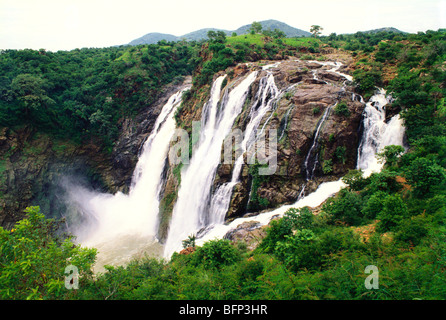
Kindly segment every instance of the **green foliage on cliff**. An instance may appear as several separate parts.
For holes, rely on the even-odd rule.
[[[195,48],[195,43],[171,43],[163,42],[157,45],[149,45],[133,47],[115,47],[99,49],[78,49],[70,51],[49,52],[42,50],[3,50],[0,55],[0,126],[9,126],[30,125],[38,129],[52,134],[58,137],[69,138],[79,142],[94,136],[99,137],[107,143],[113,142],[116,137],[119,120],[124,116],[134,115],[137,111],[155,101],[160,91],[161,86],[170,82],[177,77],[191,73],[195,65],[189,61]]]

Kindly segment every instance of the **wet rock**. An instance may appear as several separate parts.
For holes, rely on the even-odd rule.
[[[253,221],[245,222],[241,224],[234,229],[228,232],[224,237],[224,238],[234,242],[244,241],[247,245],[247,250],[253,250],[260,244],[262,240],[266,235],[265,226],[260,226],[259,222]]]

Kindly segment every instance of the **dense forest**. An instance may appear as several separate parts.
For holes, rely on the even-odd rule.
[[[328,49],[351,54],[355,60],[353,76],[357,90],[367,100],[378,86],[386,88],[395,99],[388,111],[400,114],[405,121],[408,150],[392,145],[378,155],[385,165],[382,171],[364,179],[359,171],[353,170],[343,179],[348,186],[326,202],[315,215],[309,208],[291,209],[280,219],[272,221],[261,244],[255,250],[248,250],[246,243],[215,239],[197,248],[193,238],[185,239],[184,248],[190,247],[190,255],[174,254],[170,262],[149,258],[138,259],[125,266],[107,266],[107,272],[93,275],[92,269],[97,250],[74,245],[72,236],[59,232],[60,221],[45,218],[38,207],[27,208],[27,217],[10,230],[0,229],[0,299],[390,299],[445,299],[446,292],[446,30],[413,34],[386,32],[307,38],[285,38],[278,32],[227,37],[218,33],[210,33],[208,42],[179,42],[137,46],[52,52],[28,50],[7,50],[0,53],[0,126],[32,126],[51,135],[69,137],[79,143],[93,135],[103,138],[104,148],[113,144],[122,116],[133,114],[156,99],[158,88],[176,78],[192,73],[194,85],[188,95],[193,96],[201,86],[210,82],[215,73],[239,62],[295,56],[301,59],[322,59]],[[67,290],[63,279],[67,261],[78,267],[80,274],[78,290]],[[368,275],[365,270],[368,265],[378,266],[379,274],[379,289],[367,289],[364,283]]]
[[[0,59],[1,68],[0,89],[1,93],[0,104],[0,126],[16,126],[31,125],[40,131],[48,133],[56,137],[69,138],[76,142],[81,142],[92,136],[102,137],[104,144],[111,144],[116,138],[119,120],[124,116],[133,115],[141,108],[154,102],[158,95],[160,87],[182,76],[190,74],[194,67],[194,63],[190,61],[195,47],[195,43],[170,43],[164,42],[157,45],[148,45],[144,47],[114,47],[102,49],[80,49],[69,51],[48,52],[44,50],[6,50],[1,52]]]

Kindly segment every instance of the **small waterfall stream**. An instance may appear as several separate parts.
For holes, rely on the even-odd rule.
[[[254,102],[250,110],[249,120],[244,133],[244,137],[239,147],[239,155],[235,160],[234,167],[232,173],[231,181],[223,184],[215,191],[211,202],[210,213],[212,218],[211,223],[214,224],[220,224],[224,223],[225,216],[229,207],[234,186],[239,182],[241,170],[244,163],[244,156],[253,146],[256,140],[256,133],[260,123],[265,114],[272,109],[272,105],[274,101],[279,95],[280,93],[275,83],[272,73],[268,72],[267,75],[260,79],[259,88]]]
[[[337,101],[335,104],[330,106],[326,108],[323,114],[316,127],[314,135],[312,144],[308,152],[303,165],[303,170],[305,173],[305,181],[302,185],[301,190],[298,197],[298,200],[304,197],[307,184],[307,182],[313,179],[316,168],[318,164],[318,160],[319,154],[318,150],[319,144],[319,134],[322,127],[326,120],[330,115],[331,110],[337,105]],[[327,72],[332,72],[339,75],[343,77],[348,81],[352,81],[352,77],[346,74],[339,72],[338,70],[343,64],[339,62],[328,62],[310,61],[324,66],[328,65],[334,67]],[[317,76],[317,71],[313,69],[313,80],[322,81]],[[344,83],[344,87],[341,89],[345,90],[345,80]],[[325,80],[324,82],[328,84]]]
[[[366,177],[373,172],[381,170],[383,164],[379,162],[375,156],[377,153],[382,151],[385,146],[390,145],[399,145],[403,146],[404,138],[403,122],[399,115],[396,115],[390,119],[388,123],[385,122],[386,115],[385,112],[385,106],[390,102],[392,98],[386,94],[385,89],[378,89],[378,91],[366,104],[364,111],[363,128],[364,126],[363,136],[359,148],[357,163],[357,168],[363,170]]]

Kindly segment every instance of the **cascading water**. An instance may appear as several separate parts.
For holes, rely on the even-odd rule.
[[[319,134],[322,127],[326,120],[330,114],[331,109],[336,106],[337,102],[333,105],[327,107],[320,121],[318,122],[314,136],[312,144],[306,157],[304,163],[304,168],[306,176],[305,175],[306,181],[312,180],[314,176],[314,172],[318,163],[318,154],[317,150],[319,145]]]
[[[378,161],[375,155],[388,145],[399,145],[403,146],[404,132],[402,119],[397,115],[391,118],[387,124],[385,121],[385,106],[391,101],[391,97],[387,95],[385,89],[379,89],[377,93],[371,97],[364,110],[364,116],[363,125],[364,129],[363,134],[359,148],[357,163],[357,168],[363,170],[366,177],[373,172],[379,171],[382,167],[383,164]]]
[[[230,131],[236,118],[241,111],[251,85],[257,77],[257,70],[249,74],[243,81],[230,91],[226,90],[220,103],[221,86],[225,76],[218,77],[213,84],[211,91],[211,98],[203,109],[200,139],[189,164],[181,174],[181,184],[178,194],[177,202],[174,207],[168,235],[165,247],[164,256],[169,257],[174,252],[182,247],[182,240],[196,233],[201,229],[209,225],[210,217],[209,213],[212,185],[221,156],[221,148],[224,140]]]
[[[181,249],[182,240],[205,229],[200,238],[195,242],[199,245],[213,238],[221,238],[230,230],[245,221],[257,221],[262,225],[268,223],[273,215],[282,215],[289,207],[316,206],[345,186],[341,180],[321,184],[316,191],[304,197],[302,192],[295,204],[283,206],[275,210],[252,217],[236,219],[228,225],[224,225],[224,219],[231,199],[233,187],[239,182],[244,155],[248,153],[256,140],[256,132],[264,116],[274,108],[274,103],[281,95],[270,72],[260,80],[258,92],[251,107],[244,136],[234,163],[231,180],[212,193],[212,188],[217,168],[221,160],[221,148],[233,125],[235,120],[242,110],[251,85],[257,77],[258,71],[253,71],[231,90],[226,89],[222,96],[222,84],[225,76],[218,77],[213,84],[210,98],[203,108],[200,135],[189,164],[183,163],[183,167],[177,201],[174,207],[168,235],[164,249],[156,240],[160,192],[163,185],[163,171],[166,165],[169,146],[175,130],[174,114],[181,99],[181,91],[172,96],[163,108],[155,124],[154,129],[144,145],[134,173],[129,194],[99,194],[80,187],[71,185],[67,190],[71,200],[89,221],[89,226],[83,226],[84,233],[73,232],[79,239],[82,244],[99,248],[98,264],[124,264],[138,252],[151,252],[168,258],[175,251]],[[358,154],[358,168],[366,172],[381,170],[374,155],[388,144],[403,144],[404,127],[398,116],[393,117],[386,125],[384,107],[388,100],[383,89],[371,98],[364,111],[364,130]],[[316,161],[311,160],[317,152],[317,139],[322,126],[335,104],[326,109],[316,128],[312,146],[305,160],[307,179],[313,176]],[[334,67],[330,70],[350,80],[347,75],[337,72],[341,65],[337,63],[324,63]],[[269,65],[262,69],[267,70],[277,65]],[[353,93],[352,100],[358,99]],[[268,118],[261,130],[265,129]]]
[[[261,78],[255,100],[251,108],[249,116],[249,121],[246,127],[243,140],[240,145],[240,151],[239,155],[235,161],[232,173],[231,181],[220,186],[214,193],[211,203],[210,212],[212,224],[220,224],[224,223],[225,216],[229,207],[234,186],[238,183],[243,163],[244,163],[244,154],[253,147],[253,145],[256,139],[256,132],[264,115],[271,110],[274,100],[278,97],[280,93],[275,83],[272,73],[268,72],[266,76]]]
[[[128,195],[119,192],[114,195],[97,193],[75,185],[66,185],[67,193],[69,198],[68,202],[73,205],[86,221],[72,232],[78,237],[78,241],[84,245],[98,248],[99,253],[97,267],[107,264],[121,264],[129,260],[133,255],[144,251],[157,255],[161,255],[161,245],[157,243],[156,238],[158,223],[159,200],[160,190],[163,182],[162,175],[166,162],[170,142],[176,126],[174,116],[176,110],[181,101],[182,90],[172,96],[163,107],[151,133],[144,145],[132,178],[132,184]]]
[[[362,141],[359,147],[358,168],[364,171],[364,176],[374,172],[379,172],[382,166],[378,162],[375,155],[387,145],[403,145],[403,140],[405,129],[399,115],[395,115],[388,123],[385,123],[385,111],[383,108],[389,101],[389,97],[386,97],[385,91],[381,89],[378,93],[371,97],[364,111],[364,128]],[[205,242],[217,238],[222,238],[229,232],[245,222],[258,222],[257,226],[265,225],[269,223],[272,217],[281,216],[290,208],[313,207],[317,206],[346,186],[343,181],[340,179],[336,181],[327,182],[320,184],[317,190],[307,196],[301,197],[294,204],[282,206],[272,211],[259,214],[259,215],[236,219],[228,224],[221,224],[215,227],[203,237],[197,240],[196,244],[201,245]]]

